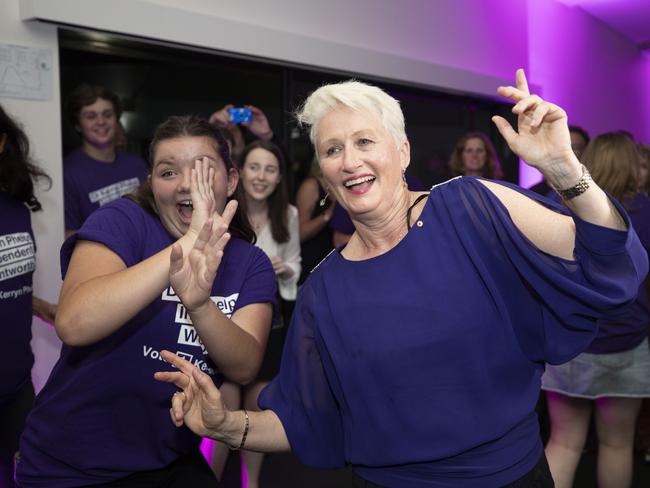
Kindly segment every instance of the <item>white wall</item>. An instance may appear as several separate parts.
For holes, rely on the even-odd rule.
[[[211,0],[183,0],[183,8],[209,17],[218,17],[239,23],[252,25],[354,47],[475,73],[508,79],[517,67],[526,66],[528,53],[526,29],[526,2],[519,0],[411,0],[397,1],[357,0],[330,0],[326,2],[319,0],[250,0],[243,2],[215,2]],[[151,3],[173,7],[180,3],[175,0],[148,0]]]
[[[111,0],[23,0],[23,18],[32,18],[161,40],[281,61],[367,74],[382,78],[493,96],[497,86],[509,80],[516,68],[527,64],[526,3],[519,0],[499,0],[497,10],[492,3],[481,0],[411,0],[400,2],[392,0],[273,0],[248,0],[244,2],[217,2],[210,0]]]
[[[30,141],[33,157],[44,170],[52,177],[53,185],[49,191],[38,191],[37,195],[45,210],[33,214],[32,219],[37,248],[37,268],[34,279],[34,290],[37,295],[51,302],[57,301],[60,284],[59,248],[63,240],[63,206],[60,111],[58,46],[55,27],[47,25],[30,25],[22,23],[19,15],[18,0],[3,0],[0,4],[0,42],[35,47],[52,47],[54,57],[52,69],[53,85],[53,98],[47,101],[35,101],[5,98],[1,98],[0,102],[8,113],[22,124]],[[32,345],[37,361],[33,374],[34,386],[39,390],[44,383],[54,362],[58,358],[60,343],[52,328],[38,319],[33,319],[33,340]]]

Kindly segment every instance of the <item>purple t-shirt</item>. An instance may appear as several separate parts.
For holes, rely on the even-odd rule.
[[[643,342],[648,335],[648,326],[650,322],[650,312],[648,300],[647,282],[648,276],[639,288],[637,298],[627,307],[620,311],[616,317],[600,320],[598,334],[585,352],[596,354],[603,354],[620,352],[633,349]],[[650,198],[640,193],[625,203],[632,224],[638,236],[646,251],[650,250]]]
[[[64,161],[65,229],[79,229],[89,215],[99,207],[135,190],[146,178],[148,173],[145,161],[132,153],[116,152],[116,159],[111,163],[101,162],[90,157],[81,149],[77,149],[68,155]]]
[[[148,306],[109,337],[87,347],[63,346],[61,356],[45,386],[38,396],[20,442],[21,459],[17,468],[18,479],[22,487],[66,487],[104,483],[127,476],[131,473],[162,468],[186,453],[196,452],[200,439],[185,427],[176,428],[169,419],[170,398],[176,387],[153,380],[154,372],[173,368],[159,358],[161,349],[173,351],[192,362],[219,381],[220,377],[202,345],[185,309],[170,287]],[[131,266],[155,254],[175,241],[158,219],[128,199],[120,199],[100,208],[90,216],[81,229],[64,243],[61,253],[63,274],[65,274],[76,240],[87,240],[101,243],[119,255],[127,266]],[[252,244],[233,238],[227,245],[212,291],[212,299],[227,316],[240,308],[253,303],[274,303],[276,291],[274,271],[265,253]]]
[[[339,467],[349,463],[366,480],[384,486],[405,488],[503,486],[523,476],[535,466],[543,452],[535,410],[545,361],[556,364],[570,360],[586,348],[596,333],[598,317],[632,300],[648,265],[647,255],[632,229],[625,232],[597,226],[576,218],[576,261],[554,257],[536,248],[516,227],[503,203],[476,178],[462,177],[434,187],[417,221],[400,243],[382,255],[362,261],[348,261],[335,249],[311,274],[301,287],[286,341],[279,375],[260,393],[259,405],[274,411],[281,420],[291,447],[304,464],[322,467]],[[559,212],[567,211],[540,196],[501,182]]]
[[[35,267],[35,248],[30,218],[30,213],[26,205],[5,193],[0,191],[0,317],[2,317],[2,355],[0,355],[0,371],[2,371],[2,381],[0,385],[0,405],[9,400],[26,382],[31,381],[31,370],[34,360],[30,346],[32,315],[32,278]]]

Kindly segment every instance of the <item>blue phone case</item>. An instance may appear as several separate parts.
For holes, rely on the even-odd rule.
[[[228,108],[228,111],[230,116],[230,120],[232,123],[239,124],[243,122],[251,122],[252,118],[252,113],[250,109],[239,107]]]

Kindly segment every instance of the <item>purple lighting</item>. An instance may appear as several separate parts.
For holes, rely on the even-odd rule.
[[[581,1],[579,6],[571,7],[559,2],[528,1],[529,76],[531,80],[543,88],[543,97],[563,108],[568,115],[570,125],[576,125],[585,128],[592,136],[610,131],[627,130],[643,141],[650,132],[649,104],[647,95],[648,77],[647,58],[635,44],[606,24],[596,21],[586,10],[587,3],[590,9],[596,7],[596,1]],[[600,4],[614,7],[618,2],[601,0]]]
[[[213,447],[215,442],[211,439],[207,438],[203,438],[200,447],[201,452],[208,463],[211,464],[212,460]]]
[[[543,179],[543,175],[534,167],[530,166],[520,159],[519,162],[519,180],[518,184],[523,188],[529,188],[534,185],[538,183]]]

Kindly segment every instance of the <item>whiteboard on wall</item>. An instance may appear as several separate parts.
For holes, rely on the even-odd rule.
[[[34,100],[52,100],[53,74],[52,69],[53,53],[51,48],[46,48],[0,43],[0,97],[7,97]]]

